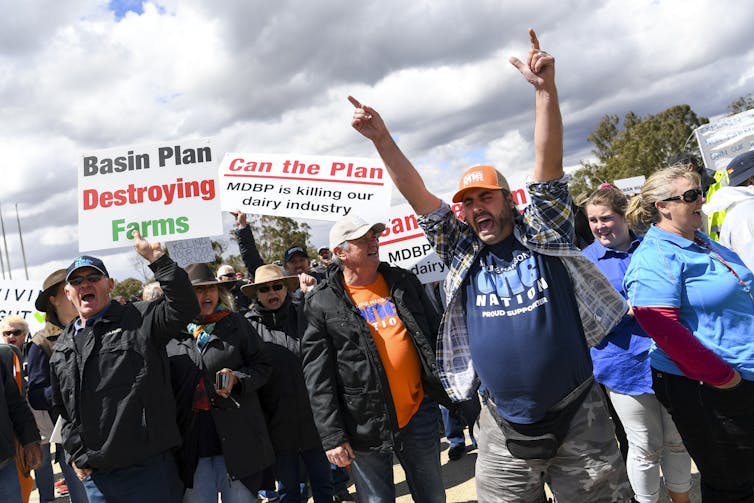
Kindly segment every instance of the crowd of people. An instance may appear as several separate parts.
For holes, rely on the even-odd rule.
[[[527,187],[532,204],[518,212],[506,178],[492,166],[474,166],[463,172],[452,201],[461,205],[462,218],[427,188],[421,175],[399,148],[378,111],[350,96],[353,128],[373,143],[395,184],[417,214],[419,224],[449,272],[444,285],[422,285],[413,273],[380,261],[378,240],[386,225],[351,215],[334,222],[314,268],[305,244],[292,243],[277,264],[264,264],[244,211],[233,212],[241,257],[253,279],[244,282],[230,265],[191,264],[181,269],[162,249],[134,232],[134,248],[148,263],[156,281],[144,287],[142,299],[121,303],[111,298],[114,281],[101,259],[84,255],[46,277],[35,305],[47,317],[44,329],[32,335],[24,318],[10,316],[0,321],[4,345],[0,357],[0,502],[28,501],[34,471],[41,502],[54,500],[52,443],[72,502],[217,502],[256,502],[259,496],[289,502],[356,501],[346,488],[351,477],[360,502],[394,502],[393,459],[402,465],[413,501],[439,503],[446,500],[440,456],[440,425],[444,423],[451,461],[465,455],[464,422],[477,454],[475,473],[476,494],[482,502],[544,502],[546,484],[558,502],[657,502],[664,488],[673,503],[690,502],[692,459],[700,473],[703,502],[754,502],[754,301],[751,244],[729,228],[753,227],[749,187],[754,185],[754,151],[735,158],[727,174],[730,191],[722,187],[707,206],[701,173],[682,162],[653,173],[631,201],[613,185],[602,185],[578,209],[585,222],[578,240],[575,208],[563,170],[563,136],[553,56],[542,50],[532,29],[527,60],[509,60],[535,91],[534,165]],[[718,243],[705,233],[705,213],[728,209]]]

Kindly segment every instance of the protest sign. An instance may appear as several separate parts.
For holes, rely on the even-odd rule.
[[[132,232],[137,229],[146,240],[163,241],[219,235],[223,233],[219,200],[216,193],[216,170],[213,154],[208,140],[191,140],[144,146],[123,147],[84,153],[78,174],[79,192],[78,196],[79,214],[79,250],[85,251],[132,246]]]
[[[715,170],[724,170],[732,159],[742,153],[754,149],[754,108],[731,116],[727,116],[716,119],[712,119],[710,123],[698,127],[694,132],[706,167]]]
[[[184,267],[192,263],[206,263],[215,261],[215,256],[210,237],[198,238],[186,240],[172,241],[167,243],[167,248],[170,256],[180,267]]]
[[[645,176],[639,176],[615,180],[614,180],[613,184],[619,189],[628,197],[635,195],[640,193],[642,187],[645,181]]]
[[[331,156],[227,153],[220,165],[218,172],[222,209],[228,211],[240,210],[252,214],[334,221],[348,215],[358,215],[367,220],[383,221],[387,219],[393,183],[380,159]]]
[[[26,280],[0,280],[0,319],[10,315],[16,315],[22,317],[28,323],[31,335],[45,326],[45,313],[41,313],[37,311],[34,304],[37,297],[41,291],[41,282],[30,281]]]

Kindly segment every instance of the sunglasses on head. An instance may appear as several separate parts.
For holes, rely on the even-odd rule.
[[[101,280],[104,274],[97,272],[83,276],[79,276],[70,278],[67,283],[72,286],[78,286],[82,284],[85,280],[90,283],[95,283]]]
[[[3,331],[3,336],[7,337],[12,335],[13,336],[18,336],[22,334],[23,334],[23,330],[19,329],[16,329],[12,330]]]
[[[703,191],[699,188],[693,188],[695,189],[690,189],[684,192],[680,195],[670,197],[662,200],[664,202],[679,200],[688,203],[692,203],[698,200],[699,197],[703,195]]]
[[[282,284],[276,284],[272,285],[268,285],[262,286],[257,288],[257,291],[261,293],[266,293],[270,291],[271,289],[275,291],[279,291],[283,289],[284,285]]]

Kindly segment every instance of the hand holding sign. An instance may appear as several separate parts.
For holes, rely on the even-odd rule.
[[[164,251],[159,242],[152,243],[142,238],[141,234],[137,231],[133,231],[133,239],[134,247],[139,254],[143,257],[151,264],[163,255]]]

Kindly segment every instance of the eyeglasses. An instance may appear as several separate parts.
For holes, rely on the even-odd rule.
[[[11,336],[18,336],[22,334],[23,334],[23,330],[19,329],[15,329],[13,330],[3,331],[2,334],[7,337]]]
[[[222,274],[218,277],[232,278],[235,278],[236,273],[234,272],[227,272],[229,273]]]
[[[82,284],[85,280],[90,283],[95,283],[99,281],[103,278],[104,274],[97,272],[83,276],[79,276],[68,279],[67,283],[72,286],[78,286]]]
[[[257,291],[261,293],[266,293],[270,291],[271,289],[275,291],[279,291],[283,289],[284,285],[279,283],[278,284],[261,286],[257,288]]]
[[[664,202],[679,200],[688,203],[692,203],[696,201],[703,195],[703,191],[699,188],[691,189],[684,192],[680,195],[670,197],[662,200]]]

